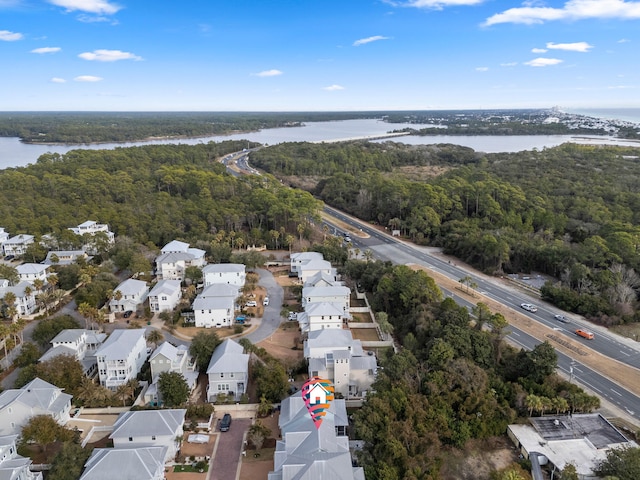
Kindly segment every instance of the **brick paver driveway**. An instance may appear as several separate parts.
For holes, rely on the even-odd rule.
[[[218,446],[212,464],[212,473],[210,477],[211,480],[234,480],[238,469],[239,461],[243,446],[243,436],[251,424],[251,419],[241,418],[233,418],[229,431],[225,432],[219,432]]]

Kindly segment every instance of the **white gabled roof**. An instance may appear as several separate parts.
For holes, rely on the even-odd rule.
[[[317,259],[315,260],[310,260],[309,262],[301,264],[298,268],[302,271],[325,270],[329,270],[332,268],[330,262],[322,259]]]
[[[87,228],[96,225],[97,223],[96,221],[88,220],[82,223],[83,224],[78,225],[78,228]]]
[[[318,303],[313,303],[309,304],[305,307],[305,311],[309,317],[314,316],[333,316],[337,315],[344,316],[344,311],[340,308],[338,308],[335,304],[327,302],[320,302]]]
[[[120,414],[113,427],[113,431],[109,438],[147,437],[154,436],[174,436],[177,431],[181,431],[184,421],[186,413],[186,409],[168,409],[166,410],[145,410],[124,412]]]
[[[16,269],[19,275],[35,274],[38,275],[45,272],[49,269],[48,265],[39,264],[35,263],[23,263],[25,264],[17,265]]]
[[[207,370],[207,374],[214,373],[241,372],[248,372],[249,355],[244,353],[244,348],[232,339],[226,339],[217,347],[212,356]]]
[[[234,305],[234,298],[228,297],[204,297],[198,296],[194,301],[192,305],[193,310],[212,310],[233,309]]]
[[[335,280],[335,276],[329,274],[324,271],[319,271],[306,280],[303,287],[313,287],[317,286],[322,283],[326,283],[332,286],[342,286],[342,283]]]
[[[323,254],[319,252],[300,252],[291,254],[291,258],[292,262],[294,261],[298,262],[302,261],[319,260],[323,260]]]
[[[79,480],[107,480],[120,479],[151,480],[157,478],[158,472],[164,470],[164,462],[168,447],[140,447],[136,448],[113,448],[95,449],[85,464],[85,469]]]
[[[153,352],[149,359],[150,362],[158,356],[161,355],[168,359],[172,362],[176,361],[178,354],[178,348],[169,342],[165,341],[156,348]]]
[[[177,240],[173,240],[164,246],[161,250],[162,253],[173,252],[184,252],[186,253],[189,247],[189,243],[182,242]]]
[[[209,264],[204,266],[202,270],[203,274],[212,273],[245,273],[247,267],[243,264],[227,263],[222,263],[218,264]]]
[[[236,297],[238,297],[238,286],[232,285],[225,283],[213,283],[204,288],[202,292],[197,296],[202,298],[213,297],[231,297],[235,300]]]
[[[185,252],[165,252],[158,256],[155,261],[157,265],[161,265],[173,263],[174,264],[183,261],[185,262],[193,260],[193,255],[189,253]]]
[[[68,394],[62,393],[61,389],[39,378],[36,378],[19,389],[11,389],[0,393],[0,410],[13,402],[18,402],[30,407],[34,412],[47,412],[56,414],[63,410],[65,405],[71,401],[72,396]]]
[[[348,287],[342,286],[313,286],[309,287],[304,287],[302,291],[302,297],[312,297],[316,296],[318,297],[335,296],[350,297],[351,291]]]
[[[96,357],[104,356],[108,360],[118,360],[127,358],[141,338],[145,339],[145,329],[116,329],[101,346],[95,353]]]
[[[179,280],[175,280],[163,279],[158,282],[149,293],[149,297],[158,296],[164,294],[171,296],[181,289],[181,283]]]
[[[75,342],[82,338],[83,335],[87,335],[88,330],[84,329],[65,329],[58,333],[50,342],[51,344],[58,343],[66,343]]]
[[[147,285],[144,281],[133,279],[127,279],[119,285],[114,291],[120,291],[124,295],[135,295],[146,289],[147,289]]]

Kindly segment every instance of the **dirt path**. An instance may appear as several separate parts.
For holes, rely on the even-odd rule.
[[[467,295],[474,303],[483,302],[494,312],[501,313],[510,324],[541,341],[548,341],[558,350],[606,376],[611,380],[618,383],[636,395],[640,395],[640,370],[618,361],[605,356],[576,341],[572,340],[565,335],[561,334],[546,326],[530,319],[526,316],[491,299],[476,291],[471,291],[472,295],[468,295],[465,290],[461,288],[459,282],[450,279],[445,276],[425,267],[414,265],[408,265],[412,268],[424,270],[440,285],[463,296]]]

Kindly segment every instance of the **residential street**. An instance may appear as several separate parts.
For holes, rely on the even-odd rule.
[[[244,337],[251,341],[254,344],[266,339],[277,330],[283,320],[280,314],[282,308],[284,292],[282,287],[276,281],[271,272],[265,269],[255,269],[260,278],[259,284],[266,288],[270,301],[268,306],[264,307],[263,317],[258,328]]]

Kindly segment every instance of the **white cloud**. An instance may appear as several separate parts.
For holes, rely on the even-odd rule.
[[[547,50],[542,48],[532,48],[531,52],[534,53],[543,53],[547,52]]]
[[[552,42],[548,42],[545,46],[549,49],[562,50],[580,52],[586,53],[594,47],[586,42],[565,43],[557,44]]]
[[[621,39],[616,43],[627,43],[631,41],[627,39]]]
[[[446,7],[453,6],[460,6],[475,5],[483,3],[486,0],[408,0],[404,1],[388,0],[382,0],[387,3],[397,7],[409,7],[441,10]]]
[[[485,72],[489,70],[489,67],[476,67],[475,70],[479,72]]]
[[[20,33],[11,32],[6,30],[0,30],[0,40],[3,41],[15,41],[23,39],[23,35]]]
[[[38,48],[31,50],[31,53],[42,54],[52,53],[56,53],[60,51],[62,49],[59,47],[40,47],[42,48]]]
[[[526,65],[534,67],[543,67],[555,65],[562,63],[563,61],[559,59],[540,57],[524,63]]]
[[[50,79],[50,82],[55,83],[66,83],[66,80],[62,78],[58,77],[54,77]]]
[[[92,52],[85,52],[78,55],[78,57],[83,59],[91,61],[110,62],[122,60],[142,60],[142,58],[129,52],[123,52],[119,50],[113,50],[99,49]]]
[[[385,36],[375,35],[377,36],[373,36],[356,40],[352,45],[353,46],[359,46],[373,42],[383,40],[387,40],[390,38]]]
[[[636,1],[616,0],[569,0],[560,8],[531,6],[527,4],[522,7],[508,9],[501,13],[496,14],[488,18],[483,24],[487,26],[504,23],[537,24],[555,20],[578,20],[596,18],[640,19],[640,2]]]
[[[83,23],[90,23],[109,22],[113,25],[117,25],[119,23],[111,18],[103,16],[95,15],[80,14],[77,16],[77,20]]]
[[[518,63],[516,62],[508,62],[504,63],[501,63],[500,66],[503,67],[510,67],[518,65]]]
[[[74,81],[79,82],[98,82],[102,80],[104,80],[100,77],[88,75],[82,75],[74,78]]]
[[[68,11],[79,11],[102,15],[109,15],[117,13],[122,7],[114,3],[103,0],[48,0],[51,4],[65,8]]]
[[[282,75],[284,73],[281,71],[276,69],[272,69],[270,70],[262,71],[258,73],[252,74],[253,76],[264,77],[270,77]]]
[[[321,88],[326,91],[336,91],[345,90],[345,87],[344,87],[340,85],[335,84],[325,87]]]

